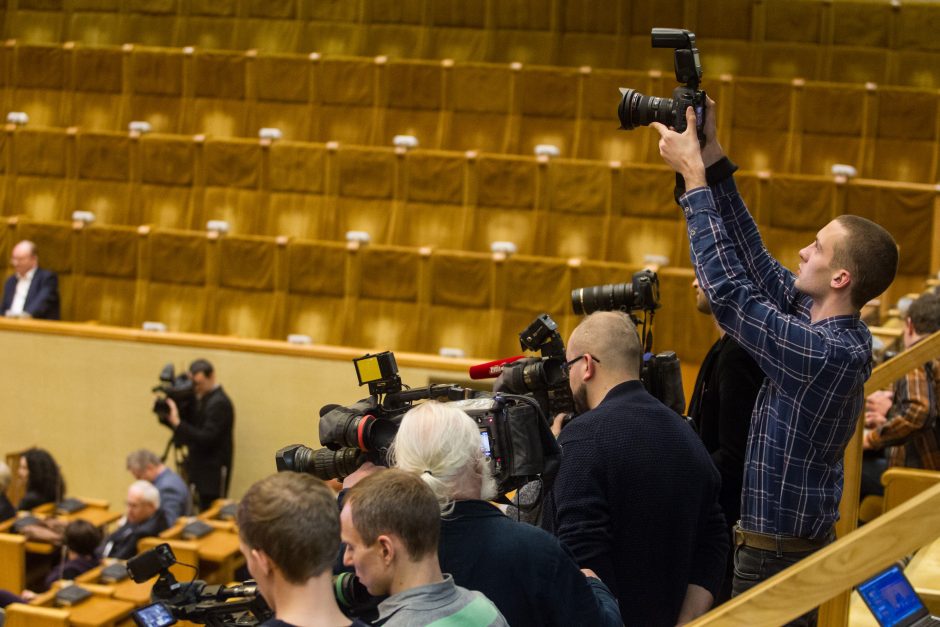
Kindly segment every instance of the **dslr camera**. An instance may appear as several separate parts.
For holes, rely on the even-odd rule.
[[[620,88],[622,98],[618,108],[618,116],[623,130],[630,130],[638,126],[645,126],[655,121],[674,128],[679,133],[686,131],[686,110],[690,105],[696,113],[697,132],[700,143],[704,148],[706,140],[704,130],[706,111],[706,92],[699,89],[702,73],[702,69],[694,33],[683,29],[653,28],[651,32],[652,48],[674,48],[674,65],[676,79],[681,85],[674,89],[672,98],[664,98],[645,95],[632,88]]]
[[[192,381],[188,373],[184,371],[177,376],[173,363],[167,363],[161,371],[159,377],[160,383],[152,388],[152,392],[157,394],[152,410],[157,416],[160,423],[169,426],[167,418],[170,412],[167,398],[172,399],[177,405],[181,420],[187,420],[191,415],[195,400],[195,394]]]

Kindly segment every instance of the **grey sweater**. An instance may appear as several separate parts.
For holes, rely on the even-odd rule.
[[[416,587],[396,594],[381,602],[378,607],[379,617],[372,625],[387,627],[422,627],[430,625],[472,627],[508,627],[508,623],[493,604],[482,593],[465,589],[454,584],[452,576],[445,573],[443,582]]]

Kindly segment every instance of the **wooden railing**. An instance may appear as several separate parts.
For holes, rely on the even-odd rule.
[[[822,604],[819,624],[834,627],[847,625],[850,594],[853,587],[899,558],[932,541],[940,534],[940,486],[935,487],[857,530],[858,501],[862,457],[861,436],[862,414],[857,430],[845,451],[845,480],[839,520],[836,526],[838,541],[756,587],[701,617],[692,625],[739,625],[751,627],[780,625]],[[887,387],[906,373],[940,354],[940,331],[876,368],[865,386],[865,394]]]

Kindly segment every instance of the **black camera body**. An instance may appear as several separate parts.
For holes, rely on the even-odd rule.
[[[160,423],[169,426],[168,419],[170,411],[167,398],[172,399],[176,404],[180,414],[180,419],[185,421],[190,419],[194,410],[195,394],[192,381],[188,373],[184,372],[176,375],[174,366],[171,362],[164,366],[159,376],[160,383],[151,390],[159,396],[154,400],[153,411],[157,416]]]
[[[508,394],[491,394],[451,384],[434,385],[412,389],[402,389],[393,353],[387,352],[354,360],[361,385],[368,383],[373,395],[348,407],[332,404],[320,409],[319,438],[323,448],[315,450],[300,444],[284,447],[275,454],[277,471],[306,472],[324,480],[347,477],[366,461],[379,465],[389,466],[388,451],[404,415],[416,401],[429,399],[449,403],[456,403],[476,420],[481,436],[481,447],[493,461],[494,476],[501,494],[517,488],[540,474],[548,460],[558,456],[558,448],[538,405],[530,398]]]
[[[683,133],[687,128],[686,109],[691,106],[696,114],[697,135],[703,148],[706,140],[704,130],[706,111],[706,92],[699,89],[702,75],[702,69],[695,34],[685,29],[653,28],[651,32],[651,42],[653,48],[673,48],[675,76],[680,85],[673,90],[672,98],[653,97],[644,95],[634,89],[620,88],[622,97],[618,110],[622,130],[630,130],[638,126],[645,126],[655,121],[674,128],[678,132]]]

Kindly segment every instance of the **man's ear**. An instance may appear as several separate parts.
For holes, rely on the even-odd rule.
[[[388,535],[378,535],[376,542],[379,544],[380,556],[384,564],[387,566],[391,565],[397,555],[398,549],[397,544],[394,538]]]
[[[843,268],[835,271],[831,278],[831,287],[835,289],[844,289],[850,286],[852,278],[848,270]]]
[[[269,556],[261,549],[254,548],[250,550],[253,559],[264,575],[270,576],[273,570],[273,563]]]

